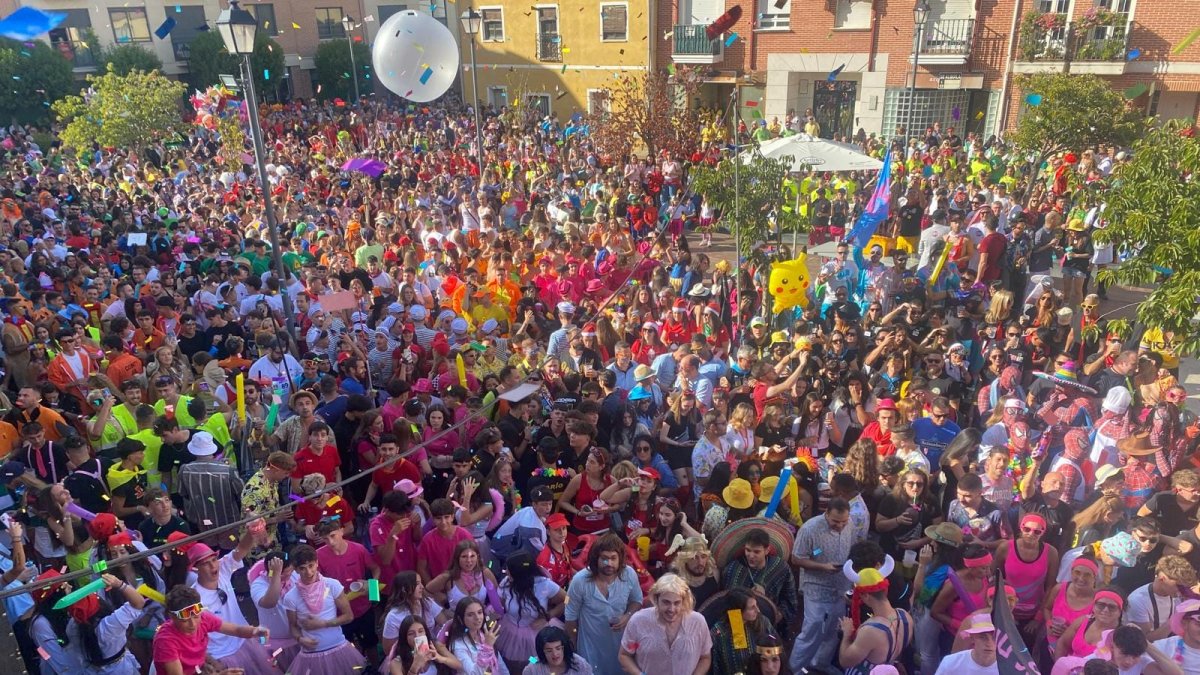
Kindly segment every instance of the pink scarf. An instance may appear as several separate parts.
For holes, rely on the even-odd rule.
[[[297,582],[296,586],[302,599],[310,612],[316,614],[320,612],[322,608],[327,589],[322,576],[318,575],[316,581],[311,584],[307,584]]]

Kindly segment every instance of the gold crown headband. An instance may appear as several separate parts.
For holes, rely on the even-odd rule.
[[[758,646],[756,649],[756,653],[761,656],[782,656],[782,646]]]

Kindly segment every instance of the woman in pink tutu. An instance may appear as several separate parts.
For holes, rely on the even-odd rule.
[[[530,657],[536,655],[536,638],[539,631],[549,624],[562,626],[561,617],[565,609],[567,595],[560,586],[550,579],[536,563],[534,557],[529,552],[521,551],[509,556],[506,564],[509,575],[500,583],[499,594],[504,609],[500,634],[496,647],[511,672],[520,672]]]
[[[347,640],[340,627],[352,621],[354,616],[341,583],[320,575],[316,552],[311,546],[299,545],[292,551],[291,560],[300,578],[279,602],[286,609],[291,634],[301,646],[301,651],[297,654],[290,667],[292,673],[350,673],[365,667],[366,661],[362,654]]]

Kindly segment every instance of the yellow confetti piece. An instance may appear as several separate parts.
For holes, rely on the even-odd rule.
[[[294,22],[292,22],[292,28],[295,30],[299,30],[301,29],[300,25]]]
[[[264,26],[263,24],[264,29],[268,29],[270,26],[270,21],[268,20],[264,20]]]
[[[1200,28],[1197,28],[1187,35],[1182,41],[1172,48],[1171,53],[1172,55],[1176,55],[1182,52],[1198,38],[1200,38]]]
[[[338,498],[335,496],[327,500],[326,504],[328,507],[332,507],[336,505],[338,502]]]
[[[561,51],[562,51],[563,54],[569,54],[571,50],[569,49],[571,48],[563,47]]]

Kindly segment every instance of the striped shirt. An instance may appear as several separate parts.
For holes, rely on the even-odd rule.
[[[241,496],[244,486],[243,482],[232,467],[222,462],[207,460],[197,460],[184,465],[180,468],[177,481],[179,493],[183,499],[183,511],[188,521],[199,531],[235,522],[241,515]]]

